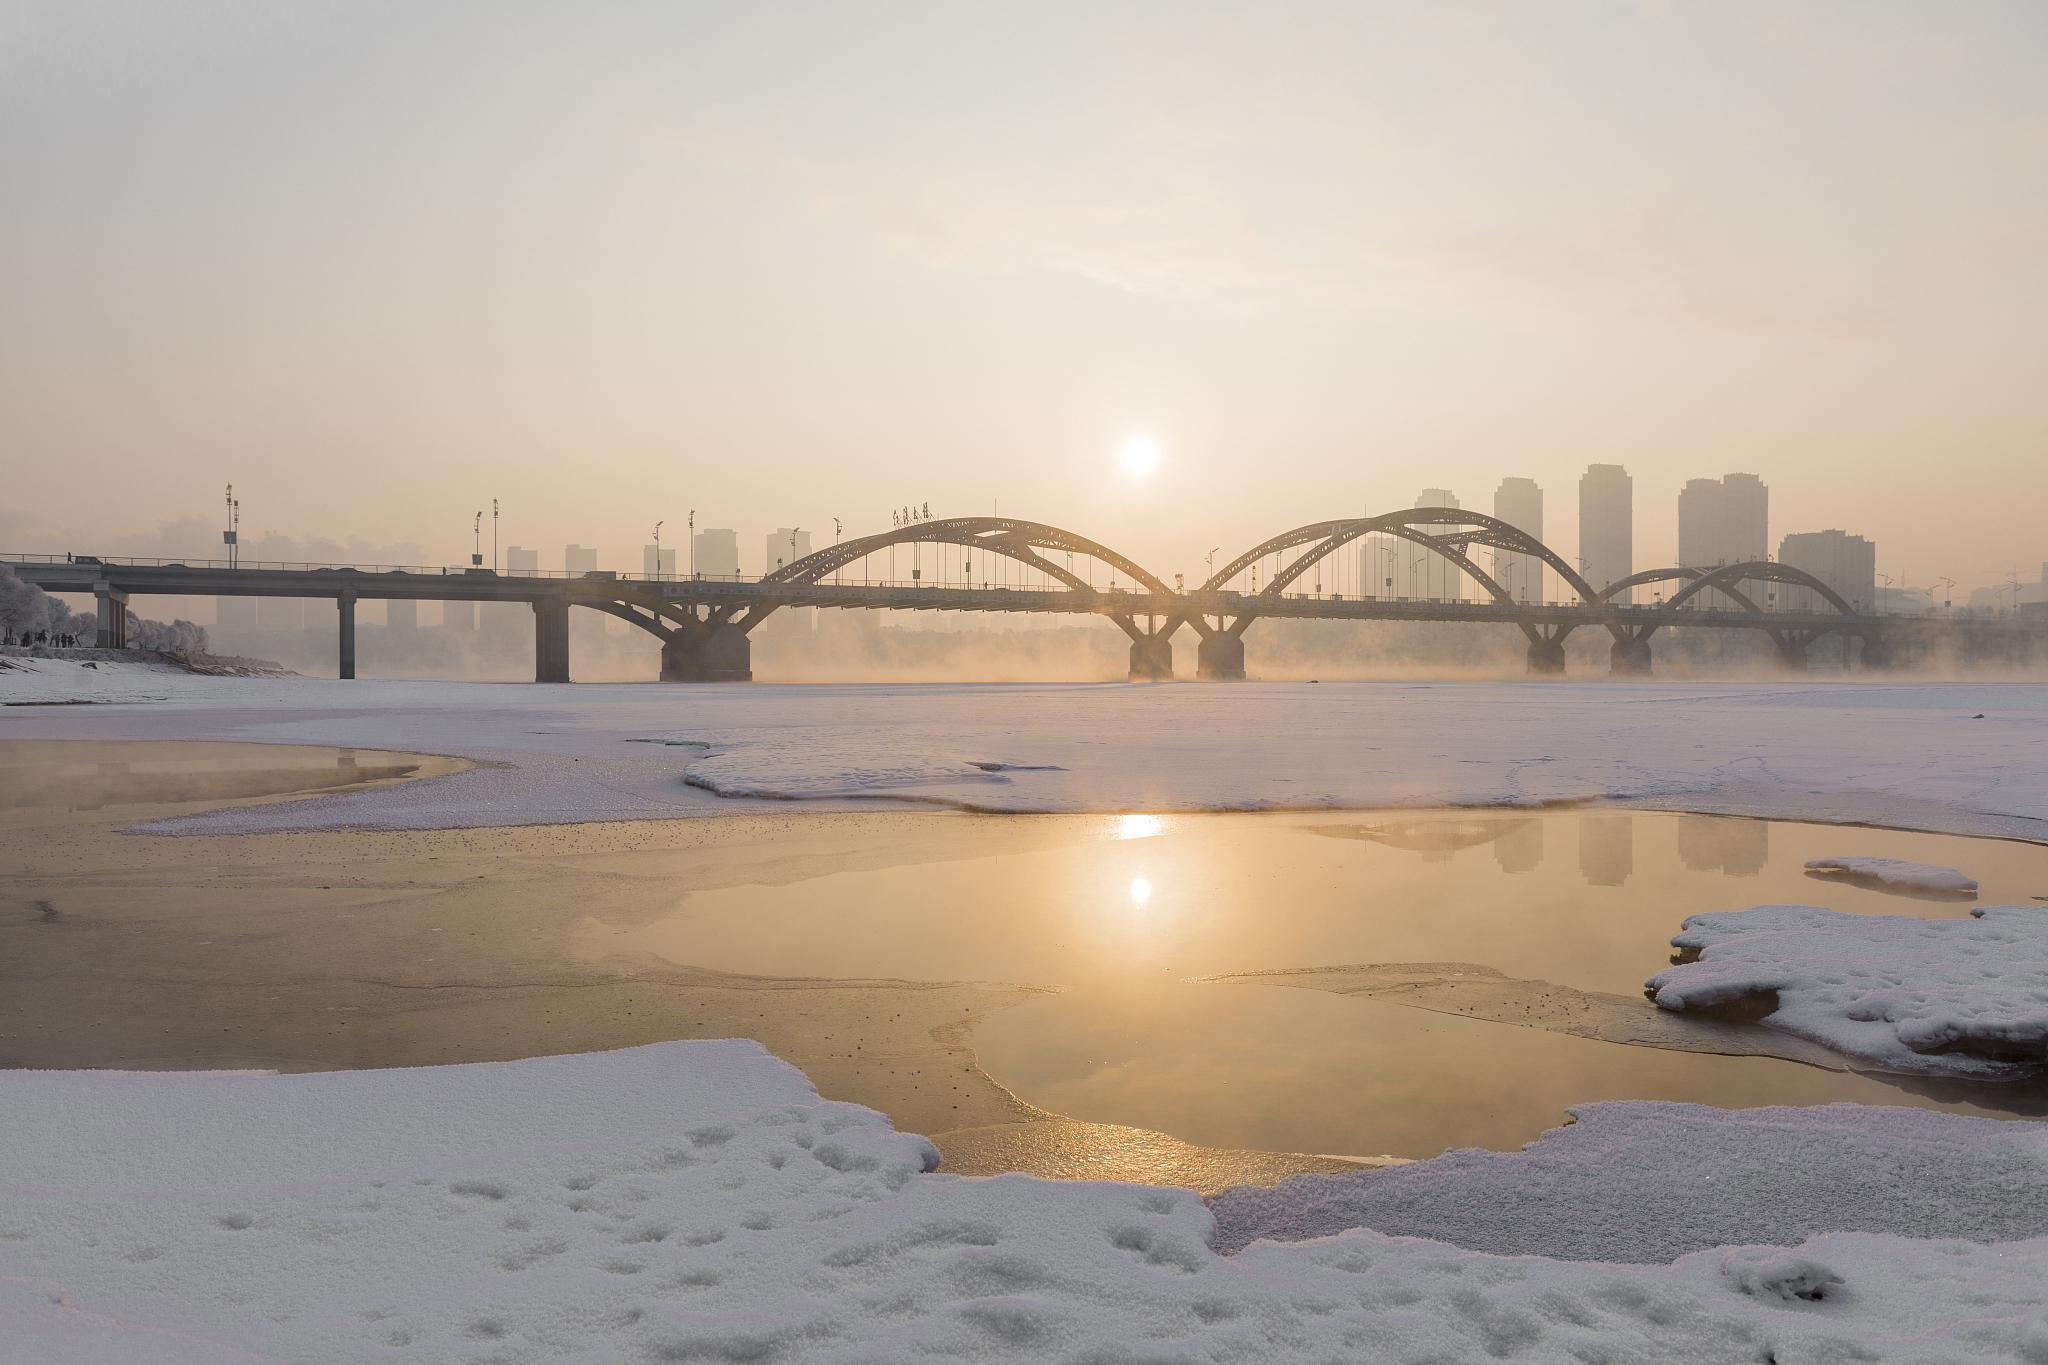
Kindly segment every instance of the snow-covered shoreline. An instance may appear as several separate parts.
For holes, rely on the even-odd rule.
[[[0,1212],[0,1335],[16,1358],[41,1362],[432,1361],[1409,1360],[1511,1356],[1519,1360],[2036,1359],[2048,1346],[2048,1237],[1987,1244],[1862,1232],[1825,1233],[1790,1247],[1715,1247],[1655,1265],[1500,1256],[1368,1231],[1217,1256],[1213,1214],[1190,1192],[1138,1186],[932,1175],[933,1150],[866,1109],[820,1100],[798,1073],[747,1042],[698,1042],[468,1066],[290,1076],[0,1072],[0,1148],[9,1152]]]

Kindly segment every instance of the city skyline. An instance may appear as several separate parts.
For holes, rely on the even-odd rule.
[[[1968,24],[1905,4],[1782,14],[1574,5],[1586,22],[1465,5],[1371,14],[1310,8],[1282,29],[1191,6],[1167,26],[1136,15],[894,13],[789,26],[764,15],[623,5],[596,19],[533,9],[294,6],[185,24],[85,2],[38,9],[2,43],[0,149],[13,193],[0,250],[34,267],[0,276],[0,414],[10,475],[0,541],[13,549],[113,550],[151,538],[160,519],[208,515],[229,479],[246,501],[247,529],[420,544],[437,560],[465,555],[471,513],[501,498],[509,539],[631,548],[691,506],[752,536],[781,525],[870,527],[903,500],[1098,529],[1142,562],[1191,573],[1209,547],[1305,520],[1397,507],[1426,484],[1482,507],[1501,476],[1532,477],[1549,492],[1548,539],[1576,543],[1574,482],[1588,463],[1626,464],[1636,481],[1637,562],[1674,557],[1676,491],[1690,476],[1748,468],[1772,482],[1779,526],[1867,534],[1903,578],[1988,583],[2044,558],[2033,509],[2048,499],[2048,415],[2032,370],[2048,272],[2035,248],[2048,217],[2038,178],[2011,173],[2048,153],[2048,97],[2035,77],[2048,20],[2025,4],[1980,6]]]

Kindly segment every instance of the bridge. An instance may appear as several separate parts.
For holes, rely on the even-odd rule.
[[[659,641],[662,681],[751,681],[750,632],[777,610],[806,607],[1074,614],[1108,617],[1129,637],[1132,681],[1173,677],[1172,637],[1185,626],[1198,636],[1198,677],[1216,681],[1245,677],[1245,633],[1259,619],[1461,622],[1511,624],[1526,637],[1528,668],[1537,675],[1563,672],[1566,638],[1581,628],[1607,632],[1614,674],[1649,673],[1654,635],[1670,626],[1757,631],[1769,638],[1781,664],[1800,669],[1813,642],[1831,634],[1855,643],[1858,662],[1874,669],[1894,662],[1898,632],[1915,618],[1864,612],[1811,574],[1777,562],[1654,569],[1596,590],[1562,555],[1510,524],[1468,510],[1430,507],[1304,525],[1258,543],[1191,589],[1165,580],[1103,544],[1044,523],[992,516],[927,520],[835,544],[755,579],[562,573],[504,574],[481,568],[158,560],[75,555],[0,555],[21,578],[50,592],[93,595],[100,647],[125,648],[128,603],[145,595],[332,599],[338,604],[340,677],[356,675],[356,605],[364,599],[526,603],[535,614],[535,679],[540,682],[570,681],[569,609],[578,606],[622,618]],[[1323,592],[1320,565],[1367,535],[1410,544],[1471,580],[1480,595],[1470,599]],[[1528,601],[1473,557],[1481,551],[1543,562],[1570,596],[1558,601]],[[1807,589],[1819,605],[1787,610],[1756,600],[1759,583]],[[1649,606],[1626,600],[1632,590],[1662,585],[1670,592]],[[908,552],[911,579],[899,578],[897,561]]]

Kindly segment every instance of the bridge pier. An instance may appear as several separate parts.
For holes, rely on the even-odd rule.
[[[1134,636],[1130,645],[1128,680],[1132,682],[1171,681],[1175,677],[1171,636],[1163,634]]]
[[[750,641],[745,631],[727,621],[693,630],[687,627],[665,640],[662,649],[661,681],[668,682],[752,682]]]
[[[1647,638],[1615,639],[1610,652],[1610,674],[1616,676],[1647,676],[1653,672],[1651,647]]]
[[[358,594],[354,589],[345,589],[338,596],[338,678],[351,681],[357,677],[357,646],[356,609]]]
[[[1201,638],[1198,647],[1198,678],[1210,681],[1240,681],[1245,679],[1245,650],[1242,637],[1226,631]]]
[[[1889,636],[1883,633],[1873,632],[1862,636],[1860,659],[1862,666],[1869,669],[1889,669],[1895,662],[1895,656]]]
[[[1527,655],[1527,666],[1529,674],[1541,676],[1551,676],[1562,675],[1565,671],[1565,650],[1561,640],[1548,639],[1531,642]]]
[[[127,611],[128,593],[104,581],[94,583],[96,602],[96,647],[104,649],[125,649],[127,645]]]
[[[569,603],[566,597],[551,596],[532,600],[535,617],[536,683],[566,683],[570,681],[570,651],[568,621]]]
[[[1807,640],[1787,637],[1779,639],[1776,643],[1776,651],[1780,666],[1789,671],[1804,671],[1808,668]]]

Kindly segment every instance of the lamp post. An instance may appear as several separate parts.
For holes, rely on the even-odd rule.
[[[223,543],[226,548],[230,569],[238,565],[238,540],[239,502],[234,496],[232,482],[226,485],[225,502],[226,528],[223,533]]]
[[[661,577],[661,565],[660,532],[666,520],[658,520],[654,525],[652,532],[652,540],[654,549],[652,571],[651,576],[657,579]]]
[[[499,569],[499,501],[495,496],[492,500],[493,548],[491,560],[491,567],[494,573]]]
[[[473,548],[470,565],[474,568],[480,568],[482,564],[481,545],[481,522],[483,514],[480,509],[474,514],[473,525]]]
[[[695,566],[694,508],[688,509],[687,525],[689,548],[689,566],[690,578],[694,581],[698,575]]]

